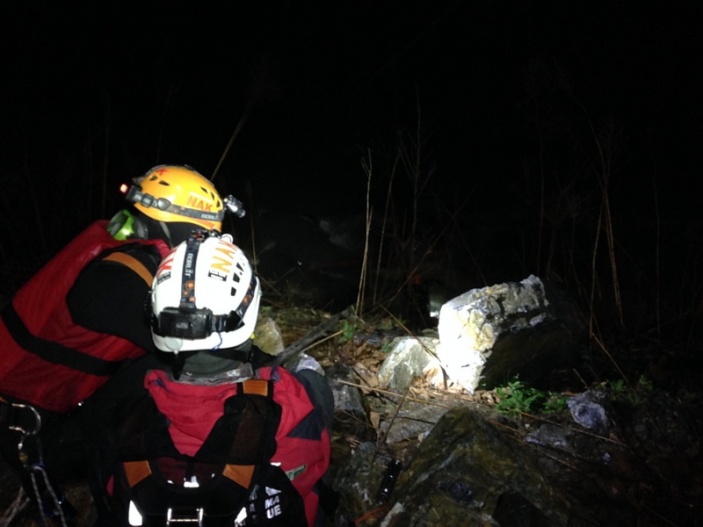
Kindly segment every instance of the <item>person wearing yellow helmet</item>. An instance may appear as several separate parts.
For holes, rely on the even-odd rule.
[[[152,341],[150,329],[143,316],[143,308],[155,271],[164,256],[196,230],[221,232],[225,211],[243,216],[242,204],[232,197],[222,198],[208,179],[188,165],[158,165],[122,188],[129,205],[109,221],[99,220],[91,224],[39,270],[0,311],[0,452],[21,480],[27,494],[33,498],[40,514],[62,514],[71,508],[61,503],[60,492],[53,488],[69,477],[68,456],[57,448],[66,421],[74,414],[85,415],[87,445],[102,440],[102,428],[110,426],[111,412],[117,399],[141,388],[139,383],[148,364],[158,352]],[[134,376],[120,374],[120,384],[107,383],[117,372],[134,371]],[[32,435],[25,424],[15,422],[28,417],[37,433]],[[39,467],[49,475],[45,482],[36,477]],[[39,503],[49,495],[51,503]],[[38,492],[32,481],[40,480]],[[94,481],[94,492],[102,487]],[[100,509],[100,497],[96,495],[96,504]]]

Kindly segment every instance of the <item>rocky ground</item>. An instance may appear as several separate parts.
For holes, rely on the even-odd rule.
[[[564,518],[564,525],[652,525],[703,526],[703,454],[700,447],[703,436],[703,397],[690,390],[674,390],[642,385],[639,390],[616,393],[611,385],[611,398],[607,408],[613,425],[608,434],[593,441],[566,414],[532,415],[496,411],[500,398],[496,391],[478,391],[472,395],[450,386],[445,390],[435,389],[418,378],[404,395],[378,389],[374,376],[384,359],[389,339],[398,334],[399,327],[392,319],[378,320],[373,324],[357,319],[340,323],[337,330],[305,350],[317,359],[336,383],[343,383],[361,394],[364,415],[341,411],[336,414],[330,482],[342,493],[337,518],[329,523],[336,526],[361,525],[449,525],[446,519],[435,524],[424,516],[421,522],[410,513],[394,517],[387,506],[379,505],[375,497],[385,468],[391,459],[399,459],[406,469],[400,476],[398,492],[415,496],[419,508],[428,491],[415,482],[433,478],[439,462],[423,443],[441,415],[448,415],[439,427],[457,429],[469,421],[459,413],[469,407],[492,430],[500,430],[513,444],[541,450],[540,460],[551,459],[550,478],[561,477],[562,485],[570,485],[584,497],[584,503],[572,505],[567,516],[560,510],[526,514],[524,504],[494,504],[493,518],[482,523],[467,522],[471,514],[480,512],[475,487],[470,488],[456,478],[434,485],[453,498],[447,503],[446,514],[455,506],[464,519],[456,525],[560,525],[554,518]],[[268,309],[265,313],[275,319],[286,344],[297,341],[329,314],[309,308]],[[94,515],[89,492],[80,480],[66,490],[78,510],[75,527],[90,526]],[[0,466],[0,507],[6,512],[17,494],[16,482]],[[20,514],[10,525],[20,527],[39,525],[29,513]],[[606,470],[597,471],[594,459],[607,455],[613,457]],[[431,452],[450,448],[436,439],[431,439]],[[493,448],[515,463],[511,449]],[[560,440],[568,436],[570,449],[559,448]],[[475,422],[468,434],[475,433],[485,425]],[[366,495],[360,497],[359,486],[366,488]],[[417,431],[409,423],[421,422]],[[407,418],[407,411],[412,411],[413,420]],[[425,476],[416,472],[421,466]],[[493,486],[504,484],[496,479]]]

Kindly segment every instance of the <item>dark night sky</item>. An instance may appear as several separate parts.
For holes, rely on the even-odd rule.
[[[637,200],[638,189],[656,177],[661,199],[677,204],[676,213],[698,202],[688,185],[700,178],[703,131],[701,107],[701,25],[696,2],[559,2],[475,0],[401,1],[177,2],[77,2],[28,0],[0,5],[1,134],[5,180],[28,191],[21,204],[6,194],[2,220],[10,230],[18,223],[11,207],[44,217],[65,214],[66,202],[86,204],[79,223],[111,212],[120,203],[112,188],[158,163],[188,163],[208,176],[214,171],[236,126],[248,106],[252,110],[218,173],[217,185],[260,206],[285,206],[322,214],[364,209],[365,178],[359,160],[372,147],[378,172],[386,171],[400,131],[414,132],[420,107],[437,189],[449,199],[472,192],[471,210],[506,208],[504,193],[524,180],[525,158],[536,158],[538,130],[527,86],[540,92],[540,111],[562,125],[557,134],[611,121],[621,125],[627,146],[620,161],[622,197]]]

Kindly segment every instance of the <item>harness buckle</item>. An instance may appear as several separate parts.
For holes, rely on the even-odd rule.
[[[176,524],[180,525],[183,524],[189,524],[196,525],[199,527],[203,527],[204,515],[204,508],[199,508],[190,514],[186,513],[179,516],[174,516],[173,508],[168,508],[166,515],[166,527]]]

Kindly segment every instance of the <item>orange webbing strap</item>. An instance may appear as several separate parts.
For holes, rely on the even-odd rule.
[[[255,469],[255,465],[242,465],[226,464],[221,474],[243,487],[248,489],[251,483]],[[148,461],[142,460],[140,461],[123,462],[124,471],[130,488],[133,487],[146,478],[152,475],[152,471]]]
[[[139,260],[123,252],[114,252],[103,258],[103,260],[117,262],[131,269],[145,281],[150,288],[152,284],[153,275]]]
[[[138,483],[152,474],[152,472],[147,460],[140,461],[124,462],[123,465],[126,476],[130,487],[134,487]]]
[[[254,465],[240,465],[226,464],[222,473],[223,475],[246,489],[248,489],[251,484],[255,467]]]
[[[248,379],[242,383],[242,390],[244,394],[251,394],[265,396],[269,396],[269,381],[262,379]]]

